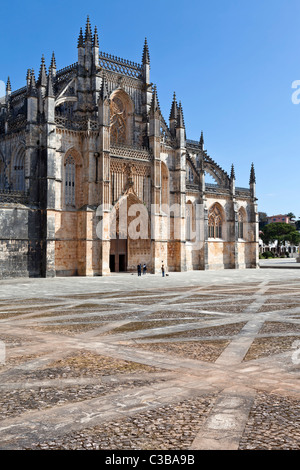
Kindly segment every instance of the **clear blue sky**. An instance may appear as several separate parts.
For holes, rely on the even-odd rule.
[[[147,3],[135,0],[109,2],[68,0],[47,2],[15,0],[14,2],[1,2],[0,55],[0,80],[5,82],[10,75],[13,90],[24,86],[27,68],[34,68],[38,74],[42,53],[49,65],[52,51],[55,51],[58,69],[77,61],[77,40],[80,27],[85,25],[87,15],[98,28],[101,50],[137,62],[141,61],[144,38],[148,39],[151,63],[151,81],[157,85],[161,108],[167,123],[174,90],[182,103],[188,139],[198,140],[204,130],[205,147],[212,158],[228,172],[234,163],[238,186],[248,186],[251,163],[255,164],[259,210],[270,215],[291,212],[300,218],[299,190],[300,168],[300,105],[292,104],[292,83],[300,78],[300,0],[203,0],[180,2],[176,0],[156,0]]]

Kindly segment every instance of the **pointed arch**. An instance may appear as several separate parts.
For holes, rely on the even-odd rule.
[[[12,169],[11,173],[12,177],[12,185],[14,190],[17,191],[25,191],[25,146],[21,145],[19,145],[14,155],[12,163]]]
[[[4,190],[5,188],[5,169],[4,156],[3,158],[1,151],[0,153],[0,190]]]
[[[211,238],[218,239],[222,239],[223,237],[223,227],[225,220],[224,211],[222,207],[219,203],[214,203],[211,207],[208,212],[208,237]]]
[[[163,162],[161,162],[161,203],[162,207],[165,206],[169,207],[169,171],[166,164]]]
[[[80,207],[83,205],[82,182],[82,158],[80,153],[72,146],[65,154],[63,161],[63,167],[62,171],[63,179],[63,192],[62,190],[63,201],[62,202],[64,207],[68,209],[75,209]]]
[[[129,190],[120,198],[112,209],[110,217],[110,235],[111,239],[110,246],[110,269],[113,271],[134,271],[139,263],[149,265],[151,261],[151,235],[149,215],[146,207],[141,201],[131,187]]]
[[[193,183],[194,181],[194,173],[192,168],[191,165],[187,165],[187,180],[189,183]]]
[[[245,237],[245,228],[247,221],[247,215],[245,210],[242,206],[238,211],[237,217],[238,219],[238,238],[240,239],[244,239]]]
[[[195,237],[196,225],[195,210],[195,206],[192,201],[188,200],[186,203],[186,240],[189,241],[194,241]]]

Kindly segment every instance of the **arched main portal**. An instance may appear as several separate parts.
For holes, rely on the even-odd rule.
[[[151,239],[149,215],[146,207],[139,199],[132,190],[123,196],[119,200],[112,210],[110,223],[111,227],[110,254],[110,268],[111,272],[131,272],[136,271],[138,264],[150,266],[151,260]]]

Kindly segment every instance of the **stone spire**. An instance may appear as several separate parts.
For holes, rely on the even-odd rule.
[[[45,119],[47,123],[52,125],[54,124],[55,110],[55,97],[53,89],[53,81],[52,83],[53,78],[51,73],[49,73],[47,83],[47,87],[45,99],[44,109],[44,113]]]
[[[234,166],[232,163],[231,169],[231,173],[230,178],[231,180],[235,180],[236,179],[235,175],[235,171]]]
[[[199,143],[202,151],[204,150],[204,138],[203,131],[201,131],[201,134]]]
[[[145,38],[142,57],[142,58],[143,80],[147,86],[146,95],[147,93],[146,100],[147,106],[149,106],[149,101],[151,100],[150,81],[150,58],[148,45],[147,40],[147,38]]]
[[[181,102],[180,101],[177,110],[177,123],[175,133],[176,131],[176,136],[177,144],[179,148],[182,148],[186,146],[186,137],[184,120],[182,106]],[[181,155],[180,159],[183,156]]]
[[[104,101],[109,98],[109,94],[108,87],[107,83],[106,78],[104,75],[103,77],[100,92],[100,96],[102,99]]]
[[[174,91],[173,98],[169,119],[170,121],[172,120],[176,120],[177,122],[177,111],[178,105],[177,107],[176,95]]]
[[[95,65],[94,58],[96,54],[93,54],[93,51],[97,51],[98,49],[97,48],[93,48],[93,37],[91,25],[88,15],[87,19],[85,31],[85,35],[84,56],[84,65],[85,73],[89,75],[90,76],[92,72]]]
[[[31,88],[30,87],[31,77],[31,71],[29,68],[27,71],[26,79],[27,85],[27,89]]]
[[[145,65],[150,65],[150,58],[149,49],[147,41],[147,38],[145,38],[144,47],[143,47],[142,64]]]
[[[51,73],[53,77],[54,76],[56,75],[56,69],[57,69],[56,65],[56,61],[54,51],[52,54],[51,62],[49,70],[49,73]]]
[[[28,122],[32,123],[36,123],[38,114],[38,94],[36,86],[36,83],[35,76],[33,68],[31,71],[29,70],[27,75],[29,82],[28,92],[27,99],[27,118]],[[30,72],[30,77],[29,78],[29,74]]]
[[[251,166],[250,177],[249,183],[250,187],[250,191],[252,199],[255,200],[256,198],[256,179],[254,167],[254,166],[253,162]]]
[[[160,114],[160,107],[157,95],[157,88],[155,84],[154,87],[153,91],[151,104],[150,109],[150,114],[155,114],[153,113],[159,112]]]
[[[96,25],[94,30],[93,45],[94,49],[95,47],[98,48],[99,46],[99,40],[98,33]]]
[[[98,70],[99,68],[99,40],[98,35],[97,28],[96,25],[94,29],[93,46],[93,53],[92,51],[93,59],[93,64],[94,70]]]
[[[80,30],[78,41],[78,60],[79,72],[82,72],[84,69],[84,41],[82,29],[81,27]]]
[[[177,113],[178,108],[175,91],[173,97],[169,119],[169,123],[170,131],[173,136],[175,136],[176,132],[177,121],[177,117],[178,111]]]
[[[179,102],[178,110],[177,121],[177,127],[180,128],[185,128],[183,113],[181,102]]]
[[[235,197],[235,171],[233,163],[231,167],[230,181],[230,185],[232,196]]]
[[[252,185],[250,184],[254,184],[256,183],[256,179],[254,166],[253,162],[251,166],[250,177],[249,184]]]
[[[30,83],[30,96],[36,96],[37,91],[36,86],[36,81],[35,76],[34,69],[31,70]]]
[[[39,73],[38,84],[43,87],[46,87],[47,85],[47,73],[45,63],[45,59],[43,54],[41,61],[40,71]]]
[[[31,88],[36,88],[36,82],[34,70],[33,68],[31,71],[31,80],[30,82]]]
[[[8,76],[6,87],[6,94],[10,94],[12,89],[11,90],[11,86],[10,77]]]
[[[87,19],[85,31],[85,43],[90,42],[92,42],[92,31],[90,22],[89,17],[88,15],[87,18]]]
[[[51,98],[55,97],[53,89],[53,85],[52,76],[50,72],[48,76],[47,89],[46,96]]]
[[[80,31],[78,39],[78,48],[83,48],[84,46],[84,40],[83,35],[82,28],[80,28]]]

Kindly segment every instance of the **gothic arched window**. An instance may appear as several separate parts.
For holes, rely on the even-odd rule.
[[[186,240],[189,241],[193,241],[195,238],[195,229],[196,231],[195,222],[195,209],[193,203],[189,200],[186,204]]]
[[[221,210],[216,203],[209,211],[208,218],[208,222],[209,238],[222,238],[222,228],[223,220]]]
[[[4,163],[0,157],[0,190],[3,190],[5,186],[5,180],[4,167]]]
[[[239,210],[238,215],[238,238],[244,239],[244,225],[245,219],[244,212],[241,210]]]
[[[24,169],[25,163],[25,153],[22,149],[17,155],[14,162],[14,189],[17,191],[25,191],[25,167]]]
[[[169,173],[167,167],[164,162],[161,165],[161,202],[162,206],[165,206],[169,204]]]
[[[75,207],[76,203],[75,202],[75,191],[76,187],[75,183],[76,177],[76,169],[75,162],[74,158],[70,155],[66,157],[65,166],[65,202],[66,206],[70,206]]]

